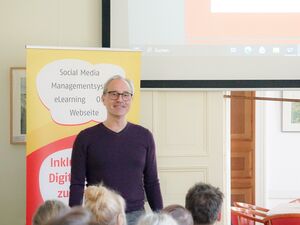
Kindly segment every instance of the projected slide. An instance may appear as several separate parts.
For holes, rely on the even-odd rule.
[[[299,56],[300,32],[298,28],[300,23],[300,0],[163,0],[165,1],[155,0],[150,1],[144,0],[128,0],[129,18],[129,43],[130,47],[140,49],[144,51],[144,55],[185,55],[192,56],[199,55],[205,56],[209,55],[230,56]]]
[[[185,20],[186,36],[188,43],[198,44],[209,43],[218,43],[222,44],[226,43],[237,44],[296,44],[300,43],[300,30],[296,28],[300,21],[300,14],[293,13],[296,9],[300,10],[300,0],[211,0],[186,0],[185,11]],[[278,13],[269,13],[275,11]]]

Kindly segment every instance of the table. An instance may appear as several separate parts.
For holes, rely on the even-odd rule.
[[[300,214],[300,203],[296,202],[298,203],[282,203],[278,205],[273,208],[270,209],[267,213],[268,216],[279,214],[295,213]]]

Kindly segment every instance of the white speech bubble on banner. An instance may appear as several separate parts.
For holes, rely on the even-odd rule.
[[[38,74],[36,82],[38,94],[43,104],[47,107],[51,114],[52,118],[56,123],[66,125],[74,125],[95,121],[100,122],[105,120],[107,115],[105,107],[101,101],[101,97],[104,83],[111,77],[115,75],[119,75],[125,78],[125,71],[120,66],[111,64],[96,64],[94,65],[82,60],[72,59],[64,59],[55,61],[44,66]]]

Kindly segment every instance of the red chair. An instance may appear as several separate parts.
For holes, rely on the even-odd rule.
[[[298,214],[279,214],[268,216],[265,219],[265,225],[300,225],[300,213]]]
[[[264,224],[265,214],[257,212],[254,210],[243,208],[231,206],[231,221],[232,225],[255,225],[255,221],[256,222],[263,224]]]
[[[264,213],[269,211],[269,209],[254,205],[248,203],[240,202],[233,202],[233,205],[237,207],[249,209]]]

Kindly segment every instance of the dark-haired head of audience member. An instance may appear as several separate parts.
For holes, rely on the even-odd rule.
[[[186,203],[185,207],[191,212],[195,225],[213,225],[217,221],[221,220],[221,209],[223,201],[223,194],[218,188],[211,185],[200,182],[196,184],[191,188],[189,190],[186,196]]]
[[[162,213],[163,212],[170,215],[172,217],[177,221],[178,225],[192,225],[194,224],[192,216],[189,210],[188,210],[182,206],[177,204],[172,204],[162,209]]]
[[[94,219],[94,218],[91,212],[87,209],[80,206],[76,206],[76,207],[71,208],[71,210],[57,217],[52,219],[45,224],[46,225],[98,225]]]
[[[47,200],[42,204],[40,205],[33,216],[32,223],[32,225],[42,225],[49,221],[49,220],[58,216],[64,213],[69,210],[69,207],[61,201],[53,199],[54,200]]]
[[[97,223],[101,225],[126,225],[125,207],[126,207],[124,198],[116,192],[102,185],[88,186],[85,191],[85,202],[84,206],[92,212],[95,218]]]

